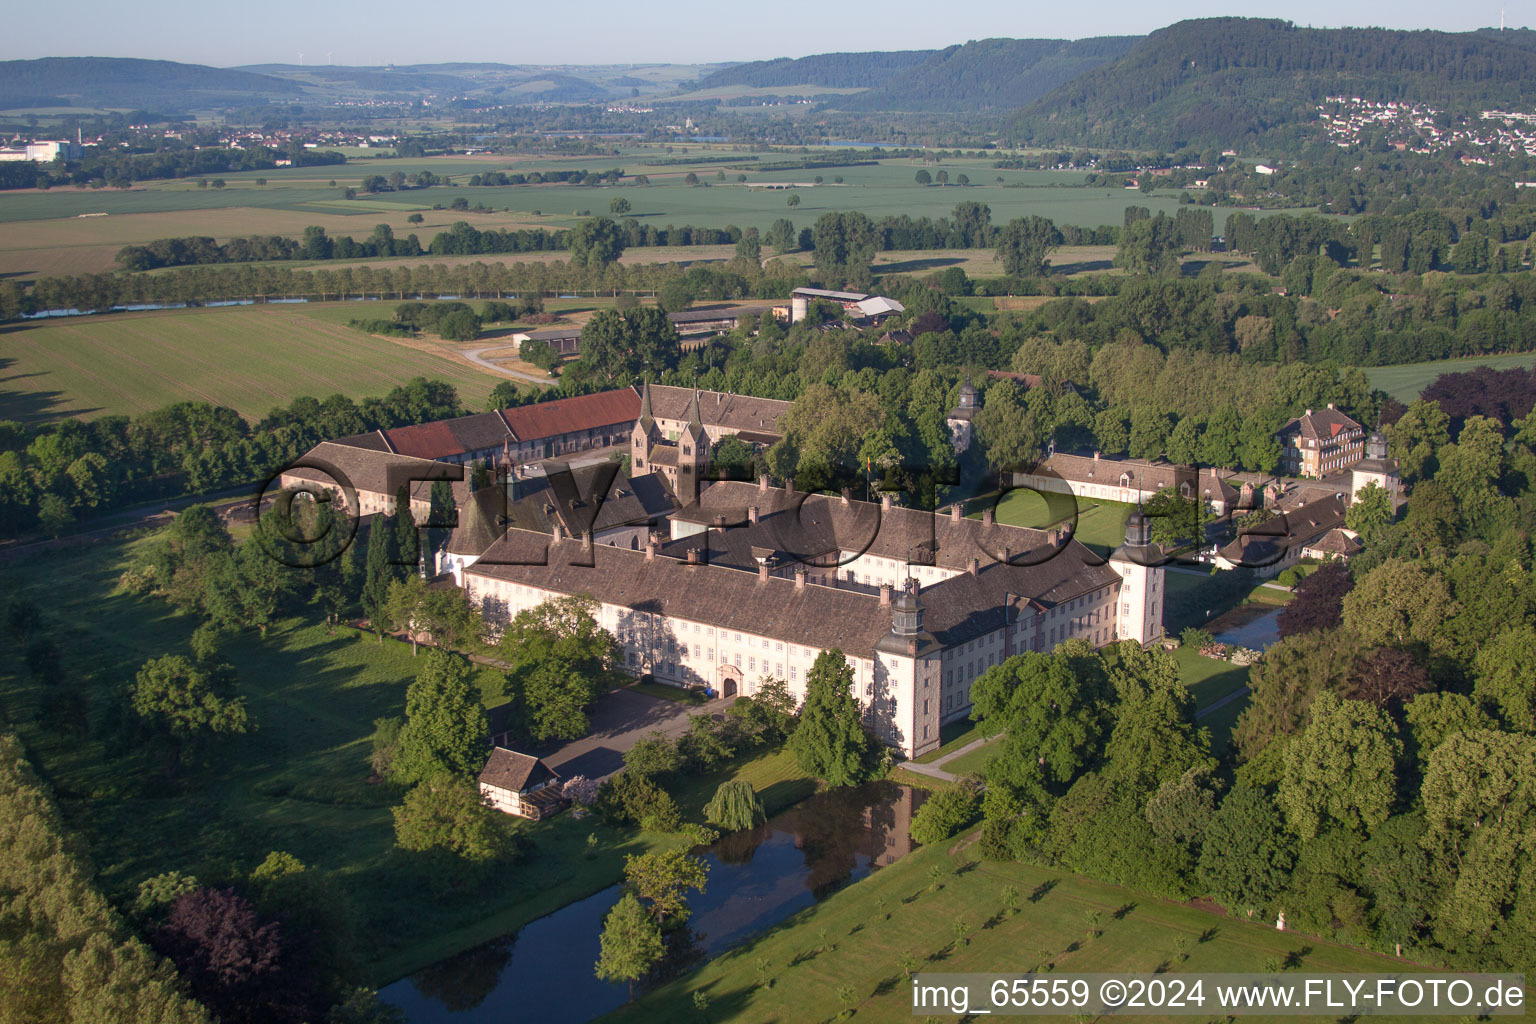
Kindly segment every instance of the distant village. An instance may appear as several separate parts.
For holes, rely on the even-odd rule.
[[[1388,143],[1397,150],[1426,155],[1457,149],[1486,150],[1490,155],[1517,154],[1536,156],[1536,114],[1497,110],[1481,110],[1478,120],[1456,123],[1447,113],[1425,104],[1393,101],[1375,101],[1342,95],[1329,97],[1315,109],[1327,137],[1342,149],[1367,144],[1384,131]],[[1462,157],[1464,163],[1487,163],[1486,159],[1467,153]]]

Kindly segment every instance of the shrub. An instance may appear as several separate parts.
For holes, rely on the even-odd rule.
[[[953,836],[976,817],[978,802],[976,797],[966,789],[956,788],[937,793],[929,797],[913,817],[910,833],[913,840],[926,846],[942,842]]]

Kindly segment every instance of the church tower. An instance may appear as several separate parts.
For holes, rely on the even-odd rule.
[[[972,441],[973,427],[972,422],[978,409],[977,400],[977,393],[968,376],[960,388],[957,406],[949,412],[946,422],[951,434],[952,444],[957,455],[962,454],[968,449]]]
[[[678,471],[675,493],[680,503],[687,504],[697,501],[704,472],[708,464],[710,441],[702,421],[698,391],[694,390],[688,410],[688,420],[678,443],[679,447],[677,459]]]
[[[653,472],[648,464],[650,449],[657,436],[656,424],[652,412],[652,399],[650,386],[648,378],[643,385],[640,414],[631,432],[630,453],[631,459],[630,476],[634,477]]]
[[[1164,636],[1163,612],[1166,595],[1164,557],[1159,547],[1150,541],[1150,521],[1138,508],[1126,521],[1125,542],[1110,555],[1110,564],[1122,577],[1117,613],[1117,637],[1132,640],[1144,646]]]

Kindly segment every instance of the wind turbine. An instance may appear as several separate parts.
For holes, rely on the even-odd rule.
[[[303,66],[304,52],[299,50],[298,55],[299,66]]]
[[[327,61],[328,65],[333,65],[333,61],[332,57],[334,52],[329,50],[327,52]]]

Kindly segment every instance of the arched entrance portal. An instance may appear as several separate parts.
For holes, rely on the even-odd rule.
[[[740,691],[740,681],[736,673],[732,672],[723,672],[721,682],[721,697],[726,698],[736,696]]]

